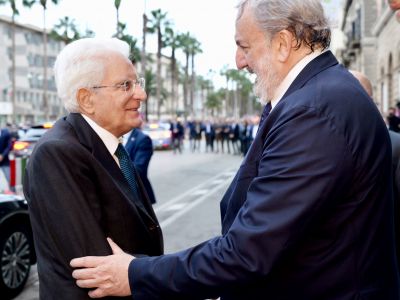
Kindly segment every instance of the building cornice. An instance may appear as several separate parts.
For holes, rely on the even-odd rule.
[[[17,21],[15,21],[15,25],[19,28],[26,29],[32,31],[34,31],[41,34],[43,33],[43,28],[40,28],[36,26],[29,24],[24,24]],[[12,18],[8,16],[0,15],[0,23],[5,23],[11,25],[12,25]],[[50,29],[46,29],[47,33],[50,33],[51,31]]]

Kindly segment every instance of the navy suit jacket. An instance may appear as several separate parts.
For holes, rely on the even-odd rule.
[[[386,300],[399,299],[399,282],[395,259],[393,225],[393,205],[391,191],[391,150],[388,132],[377,109],[355,78],[327,51],[310,62],[297,77],[281,100],[264,121],[241,166],[221,202],[222,235],[184,251],[159,257],[134,259],[130,264],[129,275],[134,300],[149,299],[201,299],[221,296],[221,299],[269,299],[340,300],[353,299]]]
[[[1,130],[0,139],[0,155],[4,156],[3,157],[2,161],[0,161],[0,166],[5,166],[9,165],[9,159],[8,155],[12,147],[11,136],[8,130],[8,129],[3,128],[5,129],[0,129]]]
[[[147,175],[148,171],[148,167],[153,153],[153,147],[151,138],[147,135],[143,133],[140,129],[134,129],[129,136],[128,140],[125,147],[137,171],[138,171],[148,196],[152,204],[156,203],[156,200],[153,189]]]
[[[100,138],[80,114],[73,113],[58,121],[37,143],[28,163],[23,185],[25,196],[28,202],[38,264],[38,270],[40,285],[40,299],[90,299],[86,290],[78,287],[71,275],[73,270],[68,263],[73,258],[90,255],[108,255],[112,253],[105,237],[110,237],[130,253],[153,255],[162,254],[163,248],[161,231],[149,200],[144,197],[137,199],[133,194],[118,165]],[[139,190],[146,196],[143,185],[138,177]]]

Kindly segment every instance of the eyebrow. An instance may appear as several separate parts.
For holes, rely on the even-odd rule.
[[[136,81],[140,78],[136,76],[132,79],[129,79],[127,78],[116,81],[116,84],[121,84],[126,82],[129,81],[135,82]]]
[[[243,46],[243,43],[246,43],[239,37],[235,36],[235,42],[237,46]]]
[[[249,46],[249,45],[239,39],[238,39],[235,41],[237,46],[243,48],[248,48]]]

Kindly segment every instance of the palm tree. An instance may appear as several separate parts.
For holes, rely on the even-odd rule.
[[[120,28],[119,31],[120,36],[118,38],[124,41],[129,44],[130,48],[130,58],[133,63],[136,63],[140,57],[141,53],[140,54],[140,50],[137,46],[137,39],[136,39],[132,36],[126,33],[125,34],[126,28],[126,24],[120,22],[119,25]]]
[[[15,55],[15,47],[16,49],[15,42],[15,18],[19,13],[19,12],[16,6],[15,0],[0,0],[0,6],[9,4],[11,8],[12,12],[12,23],[11,27],[12,43],[12,79],[11,77],[12,85],[12,92],[11,96],[12,110],[12,123],[16,124],[16,104],[15,100],[16,100],[15,96],[16,92],[16,76]]]
[[[248,79],[248,74],[242,70],[237,72],[239,72],[238,84],[237,87],[237,91],[240,97],[240,102],[245,109],[243,112],[246,114],[253,114],[255,107],[258,111],[261,109],[261,105],[257,100],[257,99],[253,93],[252,94],[253,88],[253,84],[249,78]]]
[[[251,95],[252,93],[253,86],[246,73],[242,70],[231,69],[228,70],[230,77],[232,81],[232,89],[234,101],[234,109],[233,114],[236,118],[240,115],[249,114],[253,113],[254,109],[255,101],[255,97]]]
[[[226,65],[220,73],[220,75],[225,76],[226,80],[226,90],[224,108],[227,114],[234,115],[232,116],[238,117],[238,104],[236,95],[237,87],[237,83],[241,77],[242,72],[236,69],[228,69]],[[229,100],[230,90],[234,91],[233,92],[233,105],[231,106]],[[231,111],[228,111],[228,107],[232,107]],[[231,88],[230,86],[231,83]]]
[[[191,52],[192,37],[191,37],[189,32],[185,32],[187,33],[180,35],[179,41],[183,52],[184,52],[185,56],[184,77],[183,87],[183,91],[184,103],[185,107],[191,107],[189,102],[188,104],[188,91],[189,71],[189,60]],[[186,112],[185,117],[187,114]]]
[[[145,89],[147,96],[146,103],[146,105],[149,100],[151,96],[152,95],[153,95],[156,89],[156,85],[155,78],[154,74],[149,70],[146,70],[144,74],[145,78],[146,86],[145,84]],[[145,120],[147,123],[148,119],[148,111],[146,108],[145,113]]]
[[[121,34],[120,30],[119,13],[119,9],[121,2],[121,0],[114,0],[114,5],[116,9],[116,23],[117,21],[116,28],[116,37],[119,38],[120,38],[120,34]]]
[[[176,107],[175,103],[177,99],[177,95],[176,90],[175,88],[178,82],[179,70],[177,67],[176,50],[180,48],[181,46],[181,34],[175,34],[173,28],[169,27],[168,26],[165,30],[165,44],[166,46],[171,48],[171,66],[170,64],[171,70],[171,105],[170,109],[171,115],[175,109],[174,108]]]
[[[202,49],[200,48],[201,44],[200,43],[197,39],[193,38],[192,37],[190,53],[191,57],[191,83],[190,94],[191,112],[193,115],[194,111],[194,96],[196,84],[196,80],[195,65],[194,63],[196,54],[202,53]]]
[[[163,39],[163,34],[164,28],[168,26],[169,22],[167,19],[167,13],[163,13],[160,9],[151,11],[152,18],[149,21],[150,25],[147,29],[148,32],[157,34],[157,84],[156,89],[157,113],[159,114],[161,103],[162,80],[161,75],[161,51],[164,46]]]
[[[74,19],[70,19],[68,16],[64,16],[66,17],[61,18],[58,23],[54,26],[54,29],[50,32],[51,37],[57,40],[62,41],[66,44],[68,44],[75,40],[79,39],[81,36],[78,31]]]
[[[43,102],[45,117],[47,121],[49,118],[49,108],[47,94],[48,85],[47,74],[47,41],[46,20],[47,0],[23,0],[23,4],[26,6],[30,7],[36,3],[41,5],[43,9],[43,59],[43,71],[44,69],[43,78]],[[52,3],[56,5],[58,4],[60,0],[51,0]]]
[[[225,92],[223,89],[219,89],[221,90],[215,92],[215,91],[209,94],[207,97],[206,107],[211,110],[211,114],[213,118],[215,115],[215,110],[216,110],[220,109],[221,105],[221,102],[224,96]]]
[[[202,76],[197,76],[197,80],[196,81],[198,82],[200,89],[200,97],[202,105],[201,104],[202,110],[202,119],[204,119],[205,113],[204,108],[205,110],[206,97],[208,96],[210,88],[212,85],[210,80],[208,79],[206,79]]]

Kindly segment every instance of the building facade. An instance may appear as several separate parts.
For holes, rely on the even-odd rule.
[[[55,82],[52,69],[57,55],[65,44],[48,36],[47,49],[47,89],[44,88],[44,57],[43,30],[34,26],[23,24],[16,22],[14,27],[15,41],[15,103],[13,106],[12,95],[14,92],[12,88],[13,72],[12,68],[13,50],[12,44],[13,26],[10,17],[0,17],[0,55],[1,59],[0,68],[0,124],[7,122],[11,122],[13,117],[13,109],[15,109],[15,123],[20,124],[34,124],[40,122],[54,120],[65,112],[56,93]]]
[[[400,25],[396,19],[395,12],[390,9],[387,0],[346,0],[344,4],[344,11],[342,24],[341,28],[345,36],[345,47],[341,52],[341,58],[344,65],[350,69],[358,70],[365,74],[371,81],[373,85],[374,95],[374,100],[383,114],[387,112],[389,107],[394,107],[400,99]]]

